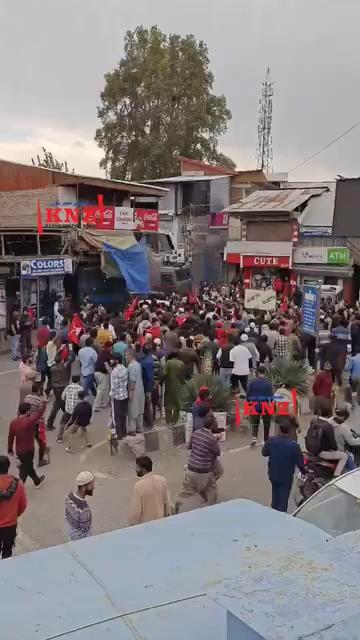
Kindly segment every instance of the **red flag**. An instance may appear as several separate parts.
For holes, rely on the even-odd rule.
[[[240,405],[239,400],[240,399],[236,398],[235,405],[235,423],[236,427],[239,427],[241,423]]]
[[[37,201],[37,223],[38,233],[39,235],[43,234],[43,230],[42,217],[39,199]]]
[[[125,321],[127,321],[131,320],[132,316],[133,316],[137,306],[138,302],[138,297],[135,297],[131,304],[125,309],[124,313],[124,317]]]
[[[79,314],[74,314],[69,327],[68,336],[68,340],[74,344],[79,345],[81,331],[84,330],[85,326],[80,317]]]

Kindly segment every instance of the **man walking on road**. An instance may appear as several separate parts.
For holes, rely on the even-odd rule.
[[[115,363],[116,363],[111,373],[110,382],[110,394],[113,411],[113,421],[115,426],[118,439],[124,438],[127,434],[128,395],[128,371],[122,363],[122,357],[119,353],[112,356]]]
[[[256,407],[257,415],[251,415],[250,418],[253,435],[251,446],[256,446],[259,430],[260,418],[262,417],[264,432],[264,441],[266,442],[269,436],[271,424],[271,416],[262,412],[262,403],[270,403],[273,399],[273,391],[272,384],[267,377],[267,368],[263,365],[259,365],[257,377],[256,379],[250,382],[247,392],[247,402],[257,402]]]
[[[65,410],[61,418],[60,425],[57,436],[56,441],[62,444],[64,431],[70,419],[79,400],[79,392],[83,390],[82,386],[80,384],[80,375],[72,375],[72,381],[64,390],[61,397],[65,404]]]
[[[55,358],[55,363],[52,369],[51,375],[53,392],[54,392],[54,400],[51,412],[47,422],[47,430],[50,431],[54,429],[54,422],[59,411],[60,410],[64,411],[64,402],[62,398],[63,391],[69,383],[71,368],[61,361],[59,353]]]
[[[279,425],[280,436],[276,437],[270,437],[265,443],[262,451],[262,455],[269,458],[268,465],[268,471],[269,477],[272,487],[272,501],[271,505],[273,509],[283,512],[287,512],[289,496],[290,496],[295,468],[297,466],[303,474],[305,472],[305,467],[300,445],[289,437],[291,428],[285,421]]]
[[[138,477],[141,478],[135,485],[133,498],[130,512],[129,521],[130,526],[166,517],[170,515],[170,501],[169,492],[166,479],[161,475],[153,473],[153,464],[151,459],[147,456],[141,456],[136,459],[136,472]]]
[[[112,342],[108,341],[99,352],[97,361],[95,367],[95,379],[97,387],[96,388],[96,396],[93,407],[94,411],[100,411],[101,408],[105,408],[108,406],[110,385],[110,377],[111,369],[110,365],[111,357]]]
[[[87,396],[90,392],[96,397],[95,378],[94,380],[95,366],[97,361],[98,355],[93,345],[93,341],[90,337],[86,339],[85,346],[79,350],[79,358],[81,366],[81,372],[83,380],[83,386]]]
[[[27,505],[27,501],[23,483],[17,478],[9,474],[10,461],[8,456],[0,455],[0,555],[3,559],[11,557],[16,538],[18,517],[25,511]]]
[[[86,496],[92,496],[94,491],[94,475],[88,471],[84,471],[79,473],[76,479],[77,491],[71,492],[65,496],[65,523],[70,540],[78,540],[90,536],[92,528],[92,512],[86,500]]]
[[[216,437],[213,432],[217,430],[217,422],[215,416],[209,415],[204,419],[204,428],[193,432],[189,445],[191,452],[189,457],[188,466],[183,483],[183,488],[176,503],[179,507],[182,503],[182,498],[187,498],[198,493],[204,501],[209,505],[217,503],[217,481],[223,473],[223,469],[218,459],[220,455],[220,448]]]
[[[30,415],[31,406],[27,403],[20,403],[18,410],[18,417],[11,421],[9,429],[8,440],[8,455],[14,455],[14,443],[15,441],[16,453],[20,461],[20,467],[19,471],[20,479],[25,483],[28,476],[31,477],[36,487],[41,487],[45,479],[45,474],[39,477],[36,472],[33,465],[35,441],[35,432],[37,423],[40,421],[45,409],[45,405],[37,412]]]

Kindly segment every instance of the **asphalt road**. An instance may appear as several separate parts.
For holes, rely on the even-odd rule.
[[[51,448],[51,464],[41,469],[46,475],[44,486],[36,491],[31,480],[27,481],[28,508],[20,521],[16,554],[61,543],[66,541],[63,516],[64,494],[74,488],[74,480],[78,472],[85,469],[92,471],[96,477],[95,495],[90,499],[93,512],[95,534],[127,526],[129,507],[134,483],[136,479],[134,457],[130,452],[121,451],[115,456],[110,456],[107,440],[107,410],[96,414],[89,431],[94,448],[80,451],[75,456],[66,453],[64,444],[55,443],[55,432],[48,433],[48,437]],[[223,501],[241,497],[245,497],[269,505],[270,488],[267,476],[267,462],[261,455],[261,447],[249,448],[250,436],[245,429],[229,434],[227,441],[222,445],[222,462],[225,472],[219,483],[219,500]],[[15,416],[19,397],[19,378],[16,365],[6,356],[0,356],[0,450],[5,453],[9,421]],[[172,499],[176,497],[181,488],[188,452],[183,446],[151,454],[156,471],[165,475],[168,481]],[[16,472],[15,460],[12,469]],[[60,414],[55,424],[59,422]]]

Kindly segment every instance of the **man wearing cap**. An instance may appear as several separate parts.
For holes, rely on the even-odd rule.
[[[248,379],[250,373],[251,355],[245,344],[248,340],[247,334],[242,334],[241,339],[241,343],[232,348],[230,352],[230,360],[233,364],[233,368],[231,378],[231,385],[233,389],[238,389],[239,382],[240,382],[246,394],[247,389]]]
[[[86,496],[92,496],[94,491],[94,475],[88,471],[83,471],[76,477],[76,491],[68,493],[65,497],[65,522],[70,540],[76,540],[90,536],[92,528],[92,515],[91,510],[86,500]]]

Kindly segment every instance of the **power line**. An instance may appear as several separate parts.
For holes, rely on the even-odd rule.
[[[318,156],[327,149],[340,140],[353,130],[360,125],[360,120],[353,125],[337,137],[332,140],[322,148],[318,151],[312,155],[308,157],[302,161],[294,167],[289,170],[289,174]]]

